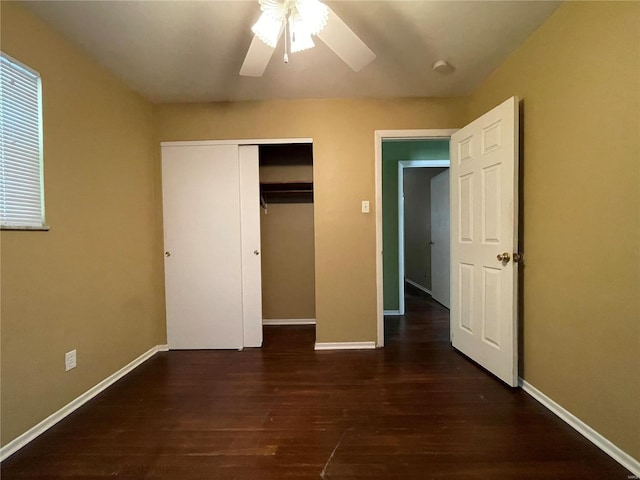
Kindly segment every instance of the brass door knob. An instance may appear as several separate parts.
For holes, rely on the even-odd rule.
[[[502,262],[504,263],[508,263],[510,261],[511,257],[509,253],[507,252],[503,252],[505,253],[499,254],[497,255],[497,259]]]
[[[165,257],[169,257],[171,256],[171,252],[170,251],[166,251],[165,253]]]
[[[515,252],[513,254],[513,261],[517,263],[521,261],[522,259],[522,254]]]
[[[258,250],[254,250],[254,255],[258,256],[259,255],[259,251]]]

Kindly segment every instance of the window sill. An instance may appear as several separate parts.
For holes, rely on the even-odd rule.
[[[0,231],[49,231],[50,227],[46,225],[42,226],[35,227],[21,226],[0,226]]]

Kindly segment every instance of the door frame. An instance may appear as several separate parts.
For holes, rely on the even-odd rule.
[[[431,160],[404,160],[398,162],[398,242],[399,256],[398,261],[399,283],[398,287],[399,291],[399,296],[398,315],[405,315],[405,301],[404,297],[405,289],[405,249],[404,242],[405,238],[404,231],[405,224],[404,219],[404,170],[407,168],[450,168],[450,160],[446,159],[435,159]]]
[[[231,144],[236,145],[257,145],[284,144],[294,144],[309,143],[313,144],[313,137],[303,137],[297,138],[293,138],[245,139],[213,140],[180,141],[164,141],[159,144],[162,146],[192,146],[215,145],[227,145]]]
[[[413,139],[418,140],[441,139],[448,139],[459,129],[416,129],[414,130],[376,130],[374,133],[374,145],[375,153],[374,157],[375,167],[375,198],[376,230],[376,287],[377,347],[384,347],[384,320],[383,297],[382,230],[382,141],[388,139]]]

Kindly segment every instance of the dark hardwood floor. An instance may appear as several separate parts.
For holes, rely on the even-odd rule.
[[[452,349],[448,342],[448,311],[429,298],[409,294],[407,315],[385,319],[386,348],[375,351],[314,352],[314,327],[266,327],[264,348],[244,351],[176,351],[159,354],[1,464],[2,479],[219,479],[556,479],[627,480],[631,474],[522,391],[509,389]]]

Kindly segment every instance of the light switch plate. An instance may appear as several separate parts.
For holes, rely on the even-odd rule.
[[[369,201],[365,200],[363,202],[362,200],[361,209],[362,213],[369,213],[370,211],[370,205]]]

